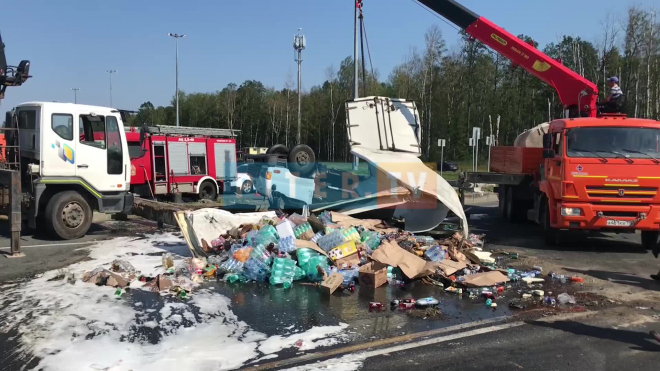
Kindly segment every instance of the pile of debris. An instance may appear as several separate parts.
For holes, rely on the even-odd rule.
[[[358,219],[336,212],[325,212],[307,217],[296,214],[290,215],[267,213],[234,214],[218,209],[203,209],[177,213],[177,220],[194,257],[175,261],[170,252],[162,256],[164,272],[154,277],[141,276],[125,261],[115,261],[111,270],[100,268],[86,274],[83,280],[124,289],[135,278],[153,291],[173,294],[184,300],[191,294],[194,286],[208,280],[220,280],[232,283],[260,282],[289,289],[295,281],[305,285],[317,286],[321,291],[329,295],[340,289],[349,293],[354,292],[357,286],[366,289],[374,289],[387,284],[403,288],[415,281],[441,288],[446,292],[484,300],[489,307],[496,308],[498,299],[515,286],[522,298],[509,304],[513,308],[524,308],[526,299],[554,306],[559,303],[574,303],[574,298],[551,298],[541,290],[545,279],[540,277],[542,269],[538,267],[522,271],[505,267],[503,255],[516,260],[517,255],[499,253],[496,259],[491,252],[484,251],[484,236],[472,234],[466,237],[458,232],[445,239],[437,240],[431,236],[418,235],[392,227],[381,220],[369,219]],[[408,299],[391,302],[392,309],[435,308],[439,302],[436,298]],[[552,274],[554,279],[566,282],[579,279]],[[369,310],[381,310],[387,306],[374,301]]]
[[[325,212],[307,217],[295,214],[289,216],[272,213],[241,214],[242,219],[252,219],[254,221],[231,225],[235,215],[218,210],[206,209],[179,214],[180,225],[193,254],[198,258],[205,258],[217,277],[228,282],[264,282],[289,288],[294,281],[303,281],[307,284],[317,285],[323,292],[330,294],[339,289],[354,292],[356,285],[375,289],[385,284],[404,286],[416,280],[447,288],[447,292],[458,292],[464,288],[490,287],[508,282],[510,278],[495,268],[495,261],[488,252],[483,252],[484,236],[471,235],[467,238],[457,232],[447,239],[437,240],[432,237],[417,235],[391,227],[381,220],[355,218],[336,212]],[[223,232],[217,233],[223,227],[227,227]],[[434,302],[427,300],[421,303]]]

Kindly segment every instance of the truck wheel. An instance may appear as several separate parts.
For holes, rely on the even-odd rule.
[[[542,202],[541,210],[542,214],[541,218],[542,226],[546,244],[549,246],[557,246],[561,244],[561,231],[551,227],[550,216],[550,211],[549,207],[548,200],[544,198],[541,202]]]
[[[56,194],[51,198],[46,207],[44,216],[46,220],[48,230],[55,236],[67,240],[75,239],[84,236],[91,226],[93,215],[93,211],[84,197],[75,191],[66,191]]]
[[[507,197],[506,199],[507,188],[509,187],[504,186],[500,186],[498,192],[498,207],[500,214],[502,217],[506,217],[506,212],[505,214],[506,207]]]
[[[302,176],[305,176],[313,172],[315,165],[315,161],[316,161],[314,152],[309,146],[305,145],[298,145],[293,147],[288,156],[289,166],[289,170],[294,173],[298,173]]]
[[[642,248],[648,250],[656,250],[660,249],[660,231],[641,231],[642,237],[641,236],[642,243]]]
[[[199,194],[199,198],[202,199],[213,200],[214,202],[217,198],[217,189],[216,185],[212,182],[208,180],[206,180],[200,185]]]
[[[513,194],[513,187],[507,187],[506,195],[505,200],[506,200],[505,209],[505,218],[511,222],[519,222],[519,217],[517,207]]]
[[[267,149],[266,154],[272,154],[286,156],[289,154],[289,150],[285,145],[281,144],[277,144],[272,146]]]

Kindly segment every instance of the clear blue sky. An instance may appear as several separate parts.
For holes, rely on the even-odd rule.
[[[109,79],[106,68],[119,71],[113,76],[113,103],[116,108],[135,109],[147,99],[158,105],[167,105],[174,93],[174,39],[167,36],[168,32],[187,34],[179,44],[180,88],[187,92],[213,91],[222,89],[229,82],[240,83],[247,79],[261,80],[265,85],[282,88],[289,70],[295,77],[296,67],[293,59],[292,36],[300,26],[309,41],[303,57],[303,88],[307,88],[324,81],[326,68],[332,64],[337,68],[341,60],[352,53],[353,0],[259,0],[147,1],[125,0],[101,1],[79,0],[3,1],[0,31],[6,45],[8,62],[16,64],[22,59],[31,59],[33,78],[21,88],[9,88],[2,106],[3,111],[21,102],[37,100],[73,101],[72,87],[79,87],[78,103],[109,105]],[[515,34],[524,33],[531,36],[542,45],[556,41],[561,34],[578,35],[595,42],[601,33],[600,23],[609,13],[624,22],[627,6],[660,7],[660,0],[565,0],[543,1],[515,0],[461,0],[463,4]],[[423,47],[423,33],[434,23],[439,25],[450,49],[458,43],[456,31],[410,0],[365,0],[364,12],[373,61],[383,79],[413,46]]]

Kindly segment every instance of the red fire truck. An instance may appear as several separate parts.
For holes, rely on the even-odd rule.
[[[204,199],[215,199],[217,195],[231,189],[229,183],[237,178],[236,147],[235,136],[238,130],[168,126],[145,126],[141,128],[126,128],[126,134],[131,160],[131,192],[146,198],[156,198],[178,193],[196,195]],[[140,141],[140,130],[147,132],[142,143]]]

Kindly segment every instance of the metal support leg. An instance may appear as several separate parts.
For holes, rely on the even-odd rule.
[[[25,255],[21,253],[20,240],[22,222],[21,211],[22,195],[20,173],[16,171],[4,170],[3,178],[9,178],[9,216],[11,239],[11,254],[7,257],[11,258],[24,257]]]

